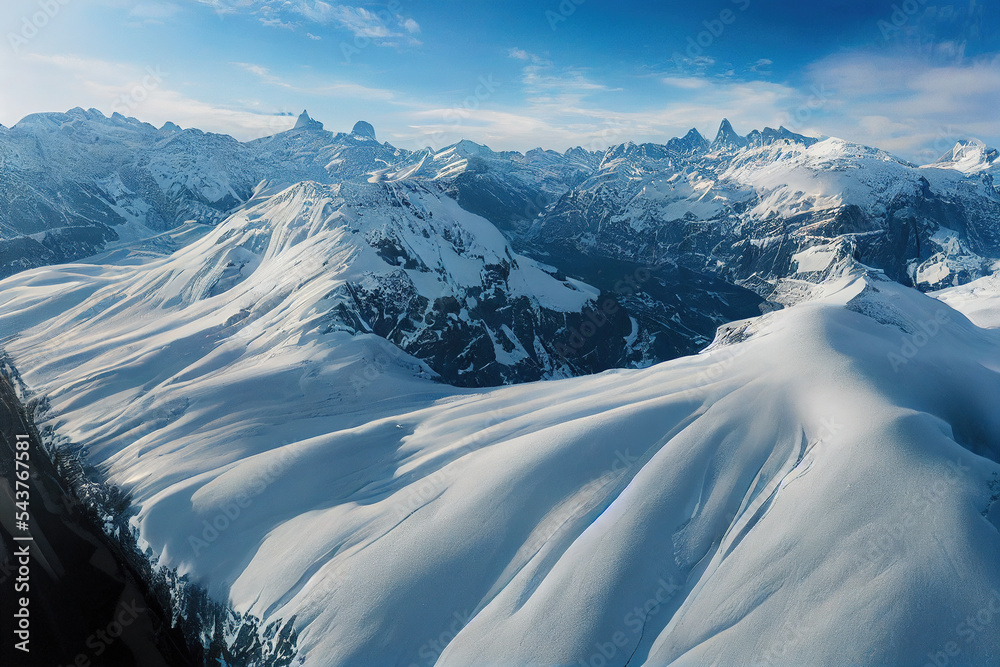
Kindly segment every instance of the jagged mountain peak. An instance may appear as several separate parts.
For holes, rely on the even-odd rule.
[[[711,150],[730,150],[736,148],[742,148],[747,146],[747,139],[736,132],[728,119],[724,118],[721,123],[715,139],[711,145]]]
[[[815,138],[802,135],[791,131],[782,125],[776,130],[770,127],[766,127],[762,130],[753,130],[746,137],[747,145],[752,147],[763,146],[767,146],[778,141],[789,141],[802,144],[808,147],[820,141]]]
[[[696,128],[691,128],[685,135],[683,138],[686,139],[705,140],[703,136]]]
[[[24,117],[13,126],[20,136],[35,135],[48,135],[52,137],[57,133],[63,139],[54,139],[57,143],[67,140],[71,143],[63,144],[59,150],[70,150],[81,149],[86,153],[98,137],[104,137],[108,142],[108,147],[117,146],[119,150],[128,152],[123,143],[125,135],[130,135],[134,139],[155,141],[158,137],[158,131],[156,127],[144,121],[115,112],[109,118],[96,108],[85,109],[76,107],[64,112],[43,112],[30,114]],[[74,143],[76,148],[69,148]]]
[[[696,128],[692,128],[681,138],[674,137],[667,142],[667,149],[678,152],[688,154],[707,151],[709,147],[709,143],[704,137]]]
[[[304,110],[297,120],[293,130],[322,130],[324,127],[322,123],[311,118],[306,110]]]
[[[108,119],[102,112],[95,108],[91,108],[86,110],[81,107],[75,107],[66,112],[66,115],[75,118],[79,118],[87,120],[97,120],[102,121]]]
[[[536,225],[569,224],[568,239],[595,232],[570,222],[594,210],[591,199],[615,193],[600,206],[638,222],[616,237],[598,229],[602,242],[623,250],[632,246],[636,229],[657,229],[664,221],[726,219],[738,202],[752,202],[744,218],[755,223],[776,214],[789,218],[850,205],[862,207],[868,227],[879,227],[878,202],[898,190],[911,197],[922,197],[921,175],[931,180],[927,197],[946,197],[956,190],[956,174],[966,163],[941,163],[920,174],[885,152],[836,139],[818,140],[801,136],[785,127],[763,129],[741,138],[728,119],[723,121],[713,147],[696,128],[663,144],[626,142],[601,152],[575,148],[561,154],[539,148],[523,154],[496,150],[468,140],[434,151],[405,152],[374,141],[360,122],[353,133],[328,133],[304,111],[297,121],[298,129],[243,143],[231,137],[165,123],[161,129],[118,114],[109,119],[94,110],[73,109],[68,112],[32,115],[4,134],[1,149],[17,156],[3,186],[12,194],[32,187],[32,206],[11,210],[0,221],[19,232],[28,252],[0,266],[0,274],[86,257],[123,238],[146,237],[191,219],[215,225],[246,200],[261,179],[285,186],[305,179],[324,183],[396,181],[435,181],[465,209],[483,216],[502,229],[525,233]],[[998,206],[994,188],[978,177],[964,207],[962,228],[979,224],[973,247],[944,253],[946,258],[963,257],[932,274],[929,268],[911,271],[921,285],[939,286],[981,275],[998,242],[992,224]],[[883,253],[867,261],[906,281],[907,269]],[[979,142],[968,141],[952,154],[995,156]],[[1000,164],[993,159],[965,172],[991,174]],[[796,266],[782,249],[781,267]],[[930,247],[932,230],[921,241],[921,249]],[[785,269],[767,275],[778,279]]]

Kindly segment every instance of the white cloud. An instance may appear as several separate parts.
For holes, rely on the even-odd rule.
[[[700,76],[705,75],[708,70],[715,65],[716,60],[710,56],[700,55],[692,58],[675,53],[672,61],[677,74],[683,76],[696,75]]]
[[[520,48],[513,47],[508,50],[508,56],[513,59],[522,60],[526,61],[536,59],[537,57]]]
[[[247,10],[252,10],[256,7],[265,4],[260,0],[195,0],[200,4],[211,7],[218,15],[223,15],[235,14]]]
[[[535,113],[542,115],[557,110],[564,112],[584,106],[587,97],[596,93],[617,90],[589,80],[585,69],[573,67],[556,67],[552,62],[537,55],[518,48],[513,48],[508,51],[509,57],[529,63],[522,68],[521,83],[525,98]]]
[[[890,150],[908,159],[925,162],[938,157],[939,147],[957,138],[973,136],[992,143],[1000,139],[1000,56],[967,59],[950,49],[935,49],[931,56],[883,52],[859,52],[835,55],[815,63],[809,70],[812,81],[834,92],[828,104],[830,112],[823,119],[828,133]],[[944,51],[949,54],[947,58],[939,57]]]
[[[364,8],[343,6],[333,6],[318,2],[315,7],[323,7],[322,11],[307,10],[307,5],[303,5],[303,12],[307,18],[321,22],[327,22],[336,21],[349,30],[356,36],[371,38],[383,38],[395,35],[378,15]]]
[[[159,126],[169,120],[183,127],[194,127],[207,131],[230,134],[242,140],[265,136],[288,129],[294,124],[299,107],[294,110],[250,99],[230,104],[218,104],[195,98],[176,89],[180,73],[66,54],[47,55],[29,54],[16,58],[0,53],[0,88],[17,91],[21,94],[0,96],[0,122],[11,125],[30,113],[46,111],[64,111],[71,107],[95,108],[109,116],[116,111]],[[258,78],[263,83],[279,87],[285,91],[279,99],[294,96],[298,105],[303,99],[336,100],[338,107],[350,104],[365,106],[371,103],[398,105],[395,92],[367,87],[349,82],[324,82],[314,86],[288,84],[265,67],[251,63],[233,63],[238,67]],[[46,85],[38,86],[37,81],[44,81]]]
[[[294,99],[297,112],[314,98],[318,106],[379,122],[383,134],[409,149],[429,143],[428,137],[468,138],[501,148],[523,150],[537,145],[556,148],[631,140],[663,142],[695,126],[711,139],[722,117],[729,117],[742,134],[754,128],[785,126],[804,135],[830,135],[881,147],[913,161],[931,161],[959,137],[974,136],[996,146],[1000,141],[1000,56],[969,58],[958,43],[928,45],[919,55],[893,48],[858,52],[839,52],[801,69],[801,84],[763,80],[771,76],[743,73],[752,80],[701,75],[682,69],[629,78],[623,75],[610,82],[585,68],[563,66],[520,47],[508,48],[506,66],[514,68],[518,75],[499,84],[501,93],[476,98],[477,81],[453,98],[429,98],[345,81],[321,68],[271,69],[259,63],[233,63],[251,77],[239,82],[249,100],[215,105],[204,99],[229,100],[207,86],[201,93],[183,78],[192,74],[179,71],[140,96],[131,115],[152,120],[163,119],[245,137],[262,123],[260,109],[278,108]],[[140,85],[147,73],[141,66],[57,55],[15,55],[9,48],[0,53],[0,87],[13,93],[0,97],[0,121],[9,125],[28,113],[79,106],[95,107],[109,114],[116,101]],[[352,22],[351,34],[372,35],[372,41],[401,39],[390,35],[405,32],[406,19],[361,8],[310,1],[306,3],[199,0],[205,4],[250,12],[258,19],[301,22],[300,30],[311,25],[303,11],[321,12],[314,17],[326,23]],[[136,17],[168,16],[172,2],[122,2],[115,7],[135,9]],[[767,67],[769,60],[761,58],[752,67]]]
[[[186,127],[196,127],[209,131],[222,132],[245,138],[268,135],[289,128],[294,120],[274,115],[213,105],[188,97],[170,88],[171,74],[167,71],[70,55],[41,55],[33,54],[17,59],[17,68],[6,66],[0,69],[0,87],[33,92],[29,95],[5,96],[0,102],[0,116],[13,122],[30,113],[42,111],[64,111],[71,106],[95,108],[109,116],[116,111],[130,116],[134,116],[158,126],[169,120]],[[30,82],[46,81],[47,86],[31,86]]]
[[[421,32],[421,28],[418,22],[411,18],[402,19],[400,16],[396,18],[401,21],[401,24],[405,30],[411,34],[418,34]]]
[[[618,94],[625,91],[591,79],[589,70],[573,67],[561,67],[533,53],[517,47],[507,50],[508,57],[523,63],[519,82],[523,105],[493,104],[491,95],[484,99],[467,98],[454,105],[419,109],[410,115],[418,120],[392,138],[414,148],[426,144],[437,148],[465,137],[501,149],[525,150],[537,146],[559,149],[580,145],[596,150],[626,141],[663,143],[673,136],[682,136],[693,126],[712,139],[723,116],[732,119],[742,134],[756,128],[784,126],[809,134],[820,134],[813,124],[794,115],[807,97],[794,87],[761,80],[743,82],[729,79],[687,75],[660,76],[662,95],[648,94],[643,105],[634,105],[637,96],[632,90],[627,98]]]
[[[253,74],[266,81],[264,82],[281,85],[280,79],[272,76],[267,68],[256,64],[240,62],[233,62],[232,64]]]
[[[397,96],[393,91],[368,87],[350,82],[332,82],[326,81],[317,85],[311,85],[293,84],[272,73],[268,68],[256,64],[240,62],[233,62],[231,64],[256,76],[265,84],[276,86],[301,94],[322,97],[347,98],[374,101],[391,102],[396,100]]]
[[[298,26],[293,23],[280,20],[282,19],[276,18],[260,17],[259,22],[264,26],[286,29],[294,31]]]
[[[411,115],[419,120],[393,139],[412,144],[439,147],[467,138],[501,149],[525,150],[537,146],[559,149],[580,145],[596,151],[626,141],[663,143],[673,136],[681,136],[694,126],[711,139],[723,117],[730,117],[742,133],[765,126],[794,125],[790,113],[800,98],[800,93],[792,87],[763,81],[737,82],[689,77],[667,78],[664,83],[678,90],[680,94],[665,94],[659,104],[647,109],[622,111],[589,104],[586,97],[593,92],[611,92],[606,86],[589,81],[578,71],[548,71],[552,65],[543,60],[541,65],[526,65],[523,82],[526,94],[525,105],[519,108],[490,108],[488,99],[479,105],[467,104],[420,110]],[[798,126],[792,129],[809,131],[813,128]],[[521,60],[532,60],[510,53],[511,57]]]
[[[398,16],[390,16],[386,11],[371,11],[364,8],[344,5],[330,5],[317,1],[311,9],[307,4],[300,5],[300,9],[307,18],[322,23],[336,23],[352,32],[355,37],[370,39],[376,44],[385,46],[406,45],[418,45],[422,43],[411,35],[421,32],[420,27],[416,21]]]

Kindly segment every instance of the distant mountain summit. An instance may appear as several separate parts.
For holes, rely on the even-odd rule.
[[[697,129],[692,128],[683,138],[672,138],[667,143],[667,148],[677,152],[690,154],[708,151],[710,145],[708,141],[699,133]]]
[[[748,143],[746,139],[735,132],[733,127],[728,119],[723,119],[715,139],[711,145],[711,150],[718,151],[734,150],[746,147]]]
[[[324,130],[324,124],[311,118],[305,109],[298,118],[296,123],[293,128],[295,130]]]
[[[958,142],[935,162],[934,166],[942,166],[968,173],[983,171],[998,165],[998,150],[989,146],[977,139],[963,139]]]
[[[353,135],[361,137],[367,137],[377,141],[375,130],[372,124],[365,121],[358,121],[354,126],[351,133]]]
[[[782,126],[777,130],[766,126],[763,131],[753,130],[746,137],[748,146],[754,147],[771,145],[777,141],[789,141],[795,143],[799,143],[806,146],[810,146],[818,142],[818,139],[795,133]]]

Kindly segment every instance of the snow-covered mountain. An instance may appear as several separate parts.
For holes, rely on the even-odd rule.
[[[169,124],[159,129],[134,119],[75,109],[65,114],[35,114],[0,135],[0,276],[30,267],[83,258],[109,246],[152,236],[189,220],[215,225],[248,200],[259,181],[282,187],[306,180],[329,184],[370,180],[433,182],[467,210],[485,217],[503,230],[519,251],[540,257],[566,272],[562,255],[580,255],[660,266],[669,264],[755,290],[765,298],[780,277],[811,277],[848,258],[882,270],[895,280],[929,290],[967,282],[991,272],[1000,256],[1000,196],[993,181],[998,153],[975,140],[964,140],[935,163],[919,168],[879,150],[835,139],[819,141],[782,128],[755,130],[742,137],[726,119],[711,144],[695,130],[661,144],[620,144],[600,153],[577,148],[561,153],[539,149],[526,153],[498,152],[466,140],[440,150],[405,151],[377,141],[373,126],[360,121],[351,132],[331,133],[304,112],[292,130],[247,143]]]
[[[935,162],[927,166],[931,167],[955,169],[967,173],[972,173],[984,171],[995,173],[1000,170],[999,154],[996,148],[989,147],[977,139],[959,140],[955,146],[944,154]]]
[[[368,122],[335,134],[304,113],[288,132],[250,142],[77,110],[33,116],[0,133],[0,261],[9,277],[0,282],[0,364],[20,385],[51,448],[77,453],[96,480],[122,489],[135,515],[107,515],[108,527],[134,541],[189,635],[237,663],[326,665],[669,664],[920,664],[954,658],[964,664],[986,664],[1000,653],[1000,635],[966,620],[1000,608],[1000,318],[1000,196],[993,182],[997,154],[977,142],[962,142],[935,164],[917,167],[874,148],[767,128],[741,137],[727,120],[711,143],[695,130],[662,144],[620,144],[603,152],[498,152],[471,142],[411,153],[381,142]],[[231,610],[216,615],[192,584]]]
[[[437,152],[408,153],[378,142],[373,127],[360,121],[350,133],[331,133],[304,112],[292,130],[248,143],[168,125],[161,129],[120,117],[106,118],[96,111],[73,110],[69,113],[31,116],[13,129],[9,144],[28,157],[7,163],[19,176],[38,184],[29,194],[47,186],[60,197],[38,196],[50,209],[47,217],[31,213],[9,192],[8,210],[27,217],[8,219],[9,238],[4,240],[9,271],[95,254],[97,262],[133,262],[140,252],[173,250],[198,233],[196,225],[176,226],[188,218],[211,226],[249,202],[255,190],[271,192],[305,181],[346,188],[364,205],[370,220],[395,221],[384,228],[366,230],[367,241],[384,259],[379,271],[370,271],[364,284],[350,282],[353,326],[382,335],[426,361],[448,381],[460,384],[496,384],[595,371],[626,365],[644,365],[696,351],[708,342],[719,323],[756,314],[760,298],[747,290],[665,264],[623,263],[615,275],[587,274],[599,291],[591,290],[585,307],[551,310],[521,299],[520,272],[510,276],[510,248],[498,249],[500,259],[477,254],[454,290],[426,295],[405,276],[407,271],[425,284],[427,274],[440,274],[439,259],[415,255],[414,245],[449,246],[464,254],[463,238],[452,239],[444,219],[472,218],[456,205],[445,209],[440,229],[399,193],[422,191],[446,205],[441,196],[502,221],[530,218],[595,167],[597,156],[577,148],[561,155],[550,151],[499,154],[467,141]],[[523,267],[538,267],[568,285],[576,267],[546,266],[521,258]],[[43,155],[62,155],[65,163],[48,170]],[[470,274],[483,274],[478,285],[462,281]],[[236,258],[232,272],[239,273],[245,259]],[[601,312],[610,297],[615,314]],[[643,276],[641,291],[632,278],[637,272]]]
[[[640,325],[623,310],[602,314],[602,324],[573,355],[561,353],[560,345],[598,310],[599,290],[566,277],[556,278],[537,262],[513,253],[499,231],[485,220],[463,210],[452,199],[415,183],[366,183],[331,185],[303,182],[275,192],[262,189],[234,216],[168,257],[146,263],[152,254],[146,244],[96,260],[118,264],[107,273],[119,285],[102,298],[110,318],[114,312],[136,317],[130,307],[142,301],[146,316],[167,325],[167,314],[179,309],[213,314],[199,335],[203,345],[215,345],[238,329],[245,335],[278,336],[293,343],[302,337],[379,336],[427,363],[423,371],[457,385],[494,385],[592,372],[623,364]],[[284,312],[295,310],[295,319],[274,323],[275,312]],[[124,289],[133,296],[119,298]]]
[[[384,173],[384,177],[393,180],[409,179],[430,180],[446,183],[448,193],[466,209],[485,217],[504,230],[513,231],[521,228],[572,187],[591,175],[600,161],[600,154],[579,148],[571,149],[562,154],[549,150],[536,149],[523,154],[509,151],[497,153],[485,146],[469,141],[463,141],[436,152],[427,149],[413,153],[405,160]]]
[[[0,136],[0,276],[25,268],[86,257],[110,243],[147,237],[193,218],[208,224],[220,221],[228,210],[248,196],[257,182],[254,175],[242,171],[239,156],[241,144],[230,137],[165,126],[161,129],[116,114],[109,120],[96,110],[75,109],[65,114],[36,114],[25,118]]]
[[[217,224],[252,195],[254,189],[263,179],[284,185],[310,179],[333,183],[362,176],[402,154],[364,134],[329,133],[304,113],[292,131],[244,144],[226,135],[208,134],[168,123],[160,128],[117,114],[108,119],[96,110],[74,109],[64,114],[33,114],[0,135],[0,275],[8,275],[20,269],[84,258],[112,244],[147,238],[191,220],[204,224]]]
[[[564,252],[582,252],[595,257],[638,258],[654,263],[668,261],[756,290],[766,298],[781,278],[820,279],[854,261],[883,271],[892,279],[927,290],[964,283],[993,272],[1000,258],[1000,195],[989,172],[956,168],[956,162],[940,162],[920,169],[883,151],[835,139],[819,141],[781,130],[766,129],[741,138],[725,120],[714,142],[704,149],[683,153],[659,146],[626,144],[610,149],[593,176],[566,194],[533,224],[533,245],[550,253],[553,264]]]
[[[597,156],[580,150],[562,155],[540,150],[527,154],[501,153],[499,160],[510,167],[484,177],[491,150],[479,147],[484,157],[469,161],[469,141],[444,149],[427,161],[428,150],[414,154],[378,142],[373,126],[362,121],[349,133],[331,133],[304,112],[291,130],[243,144],[226,135],[209,134],[168,123],[161,128],[116,114],[108,119],[97,110],[76,109],[63,113],[34,114],[0,133],[0,276],[26,268],[78,259],[93,254],[111,244],[149,237],[189,221],[215,225],[250,197],[255,187],[262,179],[281,186],[307,180],[330,184],[419,171],[422,178],[447,178],[454,194],[461,199],[467,179],[478,183],[467,207],[476,214],[487,204],[483,190],[489,184],[494,193],[519,191],[491,211],[505,219],[524,217],[527,206],[540,207],[591,171]]]
[[[1000,330],[979,328],[981,304],[998,302],[997,284],[984,282],[933,298],[878,276],[854,272],[815,286],[809,301],[724,327],[706,352],[649,368],[488,390],[455,389],[431,380],[424,364],[378,336],[357,334],[339,313],[351,302],[339,288],[383,259],[363,238],[382,226],[342,188],[302,184],[267,197],[175,254],[133,266],[76,265],[27,271],[1,282],[0,326],[4,347],[41,409],[38,415],[50,441],[66,449],[85,445],[87,459],[130,495],[137,513],[131,524],[148,557],[265,627],[293,627],[298,665],[685,664],[922,664],[929,655],[960,655],[964,664],[986,664],[1000,652],[1000,636],[964,620],[1000,605],[1000,414]],[[464,227],[466,253],[440,249],[448,279],[426,275],[441,290],[476,282],[478,273],[463,274],[470,253],[503,263],[504,242]],[[551,308],[576,307],[588,294],[507,258],[512,273],[533,272],[531,297]],[[398,190],[435,225],[447,203],[420,190]],[[325,238],[336,251],[316,257],[314,238]],[[236,654],[243,636],[227,638]]]

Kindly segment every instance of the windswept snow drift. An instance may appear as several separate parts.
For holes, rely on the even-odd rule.
[[[432,382],[423,364],[375,336],[320,327],[332,283],[296,274],[310,247],[301,225],[324,225],[320,213],[266,232],[290,235],[280,275],[260,270],[270,261],[266,246],[228,245],[225,225],[167,258],[127,267],[79,265],[25,272],[0,283],[0,324],[5,346],[31,390],[48,401],[42,423],[55,441],[89,446],[89,458],[135,498],[137,534],[152,556],[266,622],[294,619],[301,659],[308,665],[687,664],[919,664],[957,645],[961,663],[984,664],[1000,655],[1000,480],[1000,330],[978,328],[950,305],[973,312],[990,288],[941,301],[882,279],[850,276],[821,288],[813,301],[725,327],[709,351],[650,368],[490,390],[460,390]],[[348,227],[323,227],[340,240],[322,266],[333,275],[364,268]],[[973,631],[966,620],[984,610],[995,624]]]

